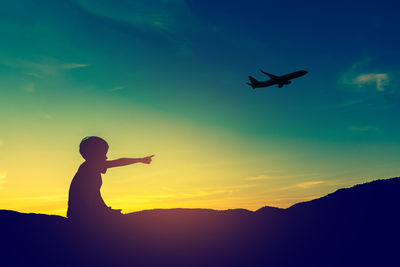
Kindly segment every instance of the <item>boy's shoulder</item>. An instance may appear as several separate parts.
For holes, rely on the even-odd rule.
[[[104,173],[106,172],[106,168],[105,167],[100,165],[100,166],[86,161],[82,163],[78,169],[78,172],[84,172],[100,174],[100,173]]]

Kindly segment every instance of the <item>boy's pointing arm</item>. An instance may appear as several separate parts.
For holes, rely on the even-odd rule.
[[[112,168],[115,167],[124,166],[140,162],[146,164],[150,164],[154,155],[150,156],[142,158],[121,158],[116,160],[106,161],[105,165],[107,169],[108,168]]]

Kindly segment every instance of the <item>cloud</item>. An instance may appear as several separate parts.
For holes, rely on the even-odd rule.
[[[370,126],[351,126],[350,129],[352,131],[358,132],[362,132],[377,131],[378,129],[374,127]]]
[[[294,177],[295,176],[285,175],[266,175],[262,174],[262,175],[255,176],[253,177],[249,177],[245,178],[245,180],[250,181],[258,181],[262,180],[277,179],[282,179]]]
[[[245,178],[245,180],[250,181],[271,180],[269,179],[282,179],[293,178],[306,177],[318,175],[319,174],[313,173],[305,173],[303,174],[285,175],[270,175],[262,174],[257,176],[253,176]]]
[[[372,87],[379,91],[384,91],[389,84],[390,80],[388,72],[382,71],[378,71],[377,66],[381,66],[378,58],[367,57],[351,65],[348,69],[344,71],[339,80],[339,83],[356,88]]]
[[[389,84],[389,78],[387,73],[370,73],[368,74],[362,74],[358,76],[353,79],[353,84],[357,85],[360,87],[362,87],[366,85],[375,85],[377,90],[380,91],[384,91],[386,86]]]
[[[269,199],[269,201],[276,202],[281,202],[282,200],[286,201],[288,200],[292,201],[296,203],[304,201],[306,201],[314,199],[320,197],[320,195],[311,195],[313,196],[296,197],[283,197],[271,199]]]
[[[26,75],[32,76],[37,78],[41,78],[42,76],[37,73],[31,72],[25,72]]]
[[[136,1],[107,1],[85,0],[74,0],[73,2],[79,6],[85,11],[98,16],[121,22],[126,23],[140,29],[152,29],[163,32],[175,32],[183,27],[186,27],[189,23],[193,21],[193,16],[190,16],[190,9],[185,0],[176,0],[162,1],[158,0]]]
[[[7,176],[7,172],[5,171],[0,171],[0,189],[4,188],[2,187],[2,183],[3,185],[6,181],[5,180]]]
[[[238,185],[231,185],[220,187],[221,188],[231,191],[230,190],[244,189],[247,188],[251,188],[256,187],[261,185],[259,184],[240,184]]]
[[[115,87],[108,90],[108,91],[112,92],[121,90],[127,87],[125,86],[118,86],[120,87]]]
[[[310,181],[308,182],[304,182],[296,184],[297,187],[305,188],[305,189],[321,184],[326,183],[326,181]]]
[[[185,192],[174,192],[162,194],[152,195],[135,195],[135,202],[143,202],[166,201],[182,201],[191,200],[206,199],[209,197],[232,196],[232,194],[239,192],[242,189],[252,188],[260,186],[260,184],[253,184],[249,185],[247,184],[241,185],[233,185],[213,187],[205,187],[187,191]],[[132,197],[126,196],[130,199]]]
[[[64,194],[59,194],[55,195],[49,195],[33,196],[29,197],[17,198],[20,200],[47,200],[45,201],[56,200],[63,199],[67,196]]]
[[[360,99],[354,99],[346,100],[340,104],[339,103],[338,107],[343,108],[349,108],[357,105],[362,104],[368,101],[371,98],[364,98]]]
[[[44,58],[36,60],[16,59],[0,62],[2,65],[19,70],[21,70],[25,74],[37,78],[44,78],[45,76],[56,75],[60,74],[61,71],[78,68],[88,67],[90,65],[79,63],[64,63],[57,59],[51,58]]]
[[[245,180],[252,181],[265,180],[271,178],[271,176],[265,175],[257,175],[259,176],[249,177],[245,178]]]
[[[133,201],[139,203],[143,203],[150,202],[148,203],[161,202],[182,201],[207,199],[210,197],[216,197],[230,195],[233,193],[233,190],[222,189],[214,190],[207,190],[200,189],[196,190],[187,192],[171,193],[152,195],[135,195],[135,199]],[[131,196],[127,195],[114,200],[114,202],[132,202]]]
[[[14,59],[9,61],[1,62],[5,66],[17,69],[22,70],[24,74],[39,78],[40,78],[46,75],[53,75],[58,72],[60,68],[59,64],[54,64],[53,60],[42,60],[36,61],[21,59]]]
[[[24,92],[25,91],[31,93],[35,92],[36,88],[34,84],[33,83],[29,83],[27,84],[23,87]]]
[[[72,69],[79,68],[88,67],[88,65],[86,64],[70,63],[63,63],[65,64],[61,64],[60,67],[60,68],[65,69]]]
[[[229,193],[233,193],[232,192],[231,190],[215,190],[211,191],[199,190],[195,191],[197,192],[186,193],[180,194],[182,195],[177,195],[178,200],[179,199],[194,198],[200,198],[212,195]]]
[[[48,203],[51,201],[57,201],[65,199],[67,197],[66,194],[58,194],[56,195],[47,195],[33,196],[15,197],[7,198],[8,201],[34,201],[39,200],[45,201]]]
[[[224,190],[228,192],[235,191],[241,191],[241,189],[245,189],[257,187],[262,186],[262,184],[260,183],[257,183],[253,184],[246,184],[228,185],[215,186],[199,188],[198,190],[209,191],[213,191]]]
[[[45,113],[47,114],[44,114],[44,118],[48,119],[52,119],[53,117],[53,115],[49,114]]]

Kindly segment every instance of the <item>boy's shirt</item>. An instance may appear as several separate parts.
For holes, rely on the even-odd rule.
[[[77,217],[102,215],[108,211],[109,209],[103,200],[100,191],[102,183],[101,173],[106,173],[106,168],[86,161],[81,164],[71,183],[69,191],[69,195],[67,216],[68,218]]]

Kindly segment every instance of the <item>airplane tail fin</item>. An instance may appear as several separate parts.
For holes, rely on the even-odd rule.
[[[246,83],[249,85],[254,89],[255,89],[255,85],[251,83]]]
[[[258,81],[254,78],[255,77],[250,76],[248,76],[248,77],[252,84],[257,84],[260,82]]]
[[[259,84],[259,80],[258,82],[254,77],[250,76],[248,76],[249,79],[251,83],[246,83],[249,85],[254,89],[257,88],[255,87]]]
[[[251,83],[247,83],[251,86],[252,86],[253,89],[255,89],[255,88],[259,83],[259,81],[254,78],[255,77],[249,76],[248,77]]]

